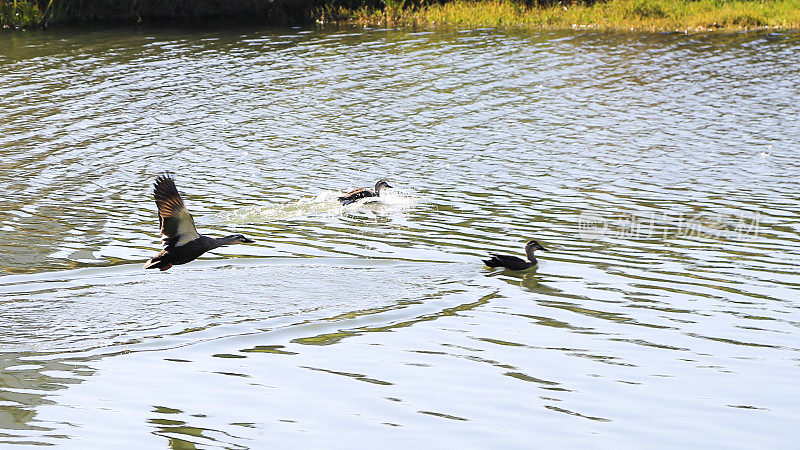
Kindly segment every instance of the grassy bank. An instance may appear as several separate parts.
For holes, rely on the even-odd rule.
[[[28,28],[67,23],[134,22],[143,22],[155,20],[174,20],[192,22],[199,22],[215,19],[228,19],[232,21],[240,21],[270,23],[308,23],[316,19],[311,14],[315,7],[315,0],[0,0],[0,25],[4,28]]]
[[[507,27],[537,29],[595,28],[599,29],[668,31],[731,30],[762,28],[800,29],[800,0],[578,0],[574,1],[532,0],[191,0],[175,1],[153,0],[0,0],[0,24],[5,28],[22,28],[72,22],[141,21],[157,19],[172,19],[200,21],[213,18],[296,24],[309,22],[379,26],[445,26],[468,27]]]
[[[44,12],[40,10],[37,3],[32,1],[24,1],[0,0],[0,24],[3,28],[16,27],[30,27],[40,24],[44,17]]]
[[[800,0],[777,0],[771,1],[739,0],[613,0],[588,3],[567,3],[543,5],[540,1],[527,4],[520,1],[504,0],[471,1],[458,0],[441,4],[430,4],[415,8],[402,8],[402,0],[386,0],[390,6],[381,10],[365,8],[355,9],[340,8],[326,10],[319,20],[325,22],[346,23],[376,26],[434,26],[438,25],[464,27],[499,27],[541,29],[561,29],[590,28],[616,30],[678,31],[736,30],[762,28],[772,28],[795,29],[800,28]]]

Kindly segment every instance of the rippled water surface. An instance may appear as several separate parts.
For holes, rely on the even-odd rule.
[[[367,447],[523,447],[538,446],[790,448],[797,445],[800,389],[800,161],[800,36],[791,33],[683,34],[524,33],[490,30],[440,31],[249,29],[156,29],[0,33],[0,444],[56,444],[73,448],[160,448]],[[242,232],[257,243],[226,247],[160,274],[140,268],[160,247],[151,183],[165,169],[171,171],[200,231],[214,236]],[[522,255],[523,244],[534,237],[548,248],[536,270],[521,273],[487,269],[480,260],[490,251]],[[371,186],[382,177],[394,186],[379,200],[340,207],[335,197],[350,188]]]

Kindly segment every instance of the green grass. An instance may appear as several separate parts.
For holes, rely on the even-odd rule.
[[[164,18],[200,21],[212,18],[227,18],[268,23],[300,23],[307,22],[368,25],[373,26],[427,26],[494,27],[541,29],[595,28],[600,29],[668,31],[733,30],[763,28],[800,29],[800,0],[489,0],[189,0],[177,1],[155,0],[0,0],[0,25],[4,28],[27,28],[55,23],[117,21],[138,21]]]
[[[442,4],[432,4],[415,8],[406,8],[399,11],[395,8],[330,9],[320,18],[321,22],[345,23],[378,26],[427,26],[494,27],[544,29],[560,29],[591,28],[615,30],[679,31],[736,30],[762,28],[800,29],[800,0],[615,0],[581,3],[545,4],[541,2],[524,3],[520,1],[504,0],[492,0],[476,1],[456,0]]]
[[[280,23],[306,23],[314,21],[311,12],[315,2],[328,0],[0,0],[0,27],[5,28],[26,28],[64,23],[133,22],[164,19],[197,22],[214,19],[226,19],[243,22]]]
[[[39,7],[37,3],[33,1],[17,0],[0,0],[0,26],[7,28],[11,27],[16,28],[21,28],[35,26],[41,23],[44,16],[44,12]]]

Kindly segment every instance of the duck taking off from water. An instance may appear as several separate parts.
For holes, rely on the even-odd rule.
[[[353,190],[337,198],[343,205],[347,205],[353,203],[362,198],[373,197],[379,197],[380,193],[383,188],[393,188],[384,180],[379,180],[375,186],[375,190],[373,191],[363,188]]]
[[[184,264],[194,260],[206,252],[221,246],[239,243],[253,243],[254,241],[240,234],[217,238],[200,235],[197,231],[192,217],[186,208],[169,173],[166,173],[158,177],[154,185],[154,194],[159,216],[159,222],[165,248],[158,254],[147,261],[144,265],[144,269],[158,268],[162,271],[166,271],[174,265]]]
[[[537,260],[534,255],[534,251],[539,250],[547,251],[537,241],[532,240],[526,243],[525,250],[526,254],[529,261],[526,261],[521,258],[515,256],[495,254],[490,254],[491,258],[483,261],[488,267],[502,267],[513,270],[525,270],[533,267],[537,265]]]

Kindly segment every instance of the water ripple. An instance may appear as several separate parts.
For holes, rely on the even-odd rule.
[[[674,34],[523,32],[488,30],[435,31],[258,29],[210,30],[144,28],[11,34],[0,39],[0,192],[0,326],[0,443],[102,442],[109,447],[144,441],[247,448],[267,434],[288,445],[324,446],[343,429],[356,430],[362,442],[409,442],[407,430],[445,446],[482,445],[524,447],[535,432],[544,444],[595,445],[598,434],[617,444],[665,442],[672,446],[718,445],[721,440],[790,447],[796,384],[800,239],[798,184],[800,41],[794,33]],[[255,245],[227,247],[165,274],[143,273],[139,264],[159,250],[158,222],[150,191],[154,177],[169,169],[202,233],[242,232],[256,239]],[[520,274],[484,269],[479,258],[491,251],[521,254],[524,242],[535,237],[548,248],[535,272]],[[341,207],[335,196],[385,177],[396,188],[379,200]],[[205,392],[213,385],[236,409],[201,397],[188,399],[177,385]],[[104,428],[119,431],[113,436],[91,427],[102,410]],[[645,421],[660,416],[659,430]]]

